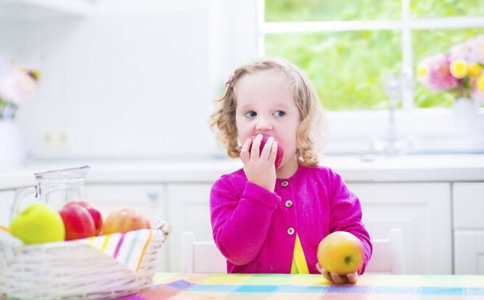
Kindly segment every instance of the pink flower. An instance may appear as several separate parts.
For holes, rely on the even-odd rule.
[[[470,43],[462,43],[453,46],[449,49],[448,56],[449,60],[452,61],[459,59],[466,61],[468,63],[474,62],[471,52],[471,48],[469,44]]]
[[[232,83],[234,75],[233,73],[230,75],[229,75],[228,79],[225,84],[226,87],[232,87],[233,85],[233,81]]]
[[[470,50],[470,56],[471,62],[478,62],[484,64],[484,35],[478,35],[468,40],[466,44],[467,44]]]
[[[450,64],[451,62],[447,56],[441,53],[439,53],[428,57],[421,61],[418,67],[418,78],[421,84],[432,90],[436,92],[452,89],[458,85],[458,79],[453,77],[450,71]]]
[[[0,98],[5,101],[10,102],[18,106],[23,104],[26,99],[30,97],[33,93],[37,85],[33,77],[26,71],[16,70],[9,74],[3,74],[0,78]]]

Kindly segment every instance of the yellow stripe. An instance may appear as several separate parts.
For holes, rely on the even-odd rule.
[[[91,246],[93,245],[94,237],[89,237],[88,240],[88,245]]]
[[[103,245],[101,249],[102,252],[104,252],[107,246],[109,239],[110,235],[108,234],[109,235],[105,235],[105,239]]]
[[[298,273],[301,274],[309,274],[309,269],[308,271],[307,263],[305,258],[303,249],[298,235],[296,235],[296,239],[294,253],[294,260],[296,264]]]
[[[1,225],[0,226],[0,230],[2,230],[8,233],[11,232],[8,230],[10,229]]]
[[[150,230],[149,236],[144,246],[140,257],[138,263],[136,270],[136,274],[139,270],[142,262],[142,260],[144,256],[148,246],[150,243],[152,238],[153,232],[154,231]]]
[[[293,258],[291,267],[291,271],[290,274],[299,274],[299,271],[298,271],[296,263],[294,257]]]

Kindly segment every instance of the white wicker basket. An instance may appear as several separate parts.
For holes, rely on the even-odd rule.
[[[0,231],[0,288],[2,299],[14,300],[21,299],[87,299],[113,299],[138,292],[151,286],[155,270],[155,264],[158,252],[168,233],[168,225],[164,224],[157,227],[150,239],[144,246],[146,250],[140,258],[139,267],[137,273],[131,270],[114,258],[87,244],[75,241],[30,245],[25,245],[19,240],[7,233]]]

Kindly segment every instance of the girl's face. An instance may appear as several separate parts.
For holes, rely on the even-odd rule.
[[[243,144],[246,139],[255,134],[264,133],[272,136],[279,140],[282,144],[284,149],[284,155],[280,169],[290,160],[296,158],[295,155],[297,149],[296,134],[297,128],[300,122],[300,113],[294,101],[294,96],[291,90],[290,82],[286,75],[279,71],[275,70],[263,70],[252,74],[246,75],[239,79],[236,85],[236,97],[237,101],[236,112],[236,125],[239,139]]]

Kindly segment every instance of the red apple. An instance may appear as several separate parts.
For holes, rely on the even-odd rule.
[[[107,234],[132,231],[142,229],[151,229],[150,223],[148,219],[141,214],[132,209],[125,207],[118,207],[108,215],[104,222],[102,230],[102,234],[106,235]]]
[[[100,211],[92,203],[82,200],[75,200],[67,203],[66,206],[68,205],[77,204],[82,206],[86,208],[90,214],[94,222],[95,226],[95,231],[96,229],[95,235],[99,235],[102,229],[103,223],[102,215]]]
[[[67,204],[58,211],[61,216],[64,223],[66,236],[65,239],[68,240],[72,240],[95,236],[96,231],[95,224],[91,215],[87,209],[84,206],[74,203]]]
[[[277,142],[277,150],[275,162],[275,168],[277,169],[280,165],[282,163],[283,155],[284,150],[282,145],[274,136],[274,141]],[[261,153],[269,137],[271,137],[271,136],[266,134],[262,134],[262,139],[260,147],[260,151]],[[258,134],[255,134],[250,137],[251,140],[254,141]],[[252,142],[249,149],[249,152],[251,152],[252,146]]]

